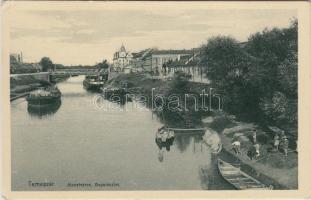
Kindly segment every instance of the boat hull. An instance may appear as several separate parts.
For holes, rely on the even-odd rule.
[[[220,159],[218,159],[218,168],[220,173],[225,180],[231,184],[236,188],[240,190],[267,190],[271,189],[260,182],[254,178],[240,170],[240,168],[235,167],[232,165]]]
[[[98,90],[105,84],[101,83],[93,83],[87,80],[84,80],[83,83],[83,85],[86,89],[91,90]]]

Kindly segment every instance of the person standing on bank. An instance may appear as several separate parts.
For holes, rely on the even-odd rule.
[[[241,153],[240,150],[240,145],[241,147],[240,141],[236,140],[238,141],[234,141],[232,144],[233,148],[236,153],[236,154],[240,154]]]
[[[280,143],[280,141],[279,136],[277,132],[274,137],[274,146],[276,149],[277,151]]]
[[[257,142],[254,146],[256,154],[255,155],[255,159],[258,159],[260,155],[260,146]]]
[[[288,154],[288,150],[289,142],[286,136],[285,135],[282,139],[282,148],[284,152],[285,156],[289,155]]]
[[[256,129],[254,129],[253,136],[253,144],[256,144],[257,142],[257,133]]]

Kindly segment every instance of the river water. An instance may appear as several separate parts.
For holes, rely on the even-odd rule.
[[[160,148],[155,141],[156,130],[163,125],[151,111],[132,110],[128,111],[122,110],[106,110],[100,109],[93,104],[94,98],[97,93],[87,91],[82,87],[83,76],[77,76],[57,84],[62,93],[61,104],[55,105],[48,109],[36,110],[27,109],[27,103],[24,98],[11,102],[12,163],[12,190],[18,191],[55,190],[188,190],[217,189],[233,189],[222,178],[217,171],[216,159],[209,148],[202,141],[202,134],[192,133],[176,133],[174,141],[169,145]],[[30,183],[43,183],[51,183],[50,186],[37,186]],[[114,103],[104,102],[108,104]]]

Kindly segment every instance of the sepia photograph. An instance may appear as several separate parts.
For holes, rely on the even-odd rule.
[[[15,2],[5,10],[8,39],[6,48],[8,53],[10,132],[10,187],[12,191],[132,191],[277,190],[296,190],[300,188],[298,173],[300,149],[298,143],[301,137],[298,127],[298,46],[300,23],[297,7],[225,7],[221,9],[204,2],[96,2],[92,5],[75,7],[75,2],[62,3],[32,2]]]

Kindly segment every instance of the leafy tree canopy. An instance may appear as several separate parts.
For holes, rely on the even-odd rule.
[[[54,66],[54,65],[50,58],[46,57],[44,57],[40,60],[40,64],[42,67],[42,71],[48,71],[48,70],[53,68]]]
[[[204,69],[208,78],[217,89],[223,91],[224,107],[237,114],[242,113],[250,116],[247,118],[257,119],[265,122],[286,123],[292,123],[297,126],[297,121],[295,115],[297,116],[297,87],[298,77],[297,79],[298,65],[297,53],[298,31],[298,23],[297,19],[292,19],[290,26],[287,28],[274,28],[270,30],[265,29],[250,36],[247,42],[240,43],[233,38],[225,36],[220,36],[214,37],[208,40],[207,44],[201,47],[200,64]]]

